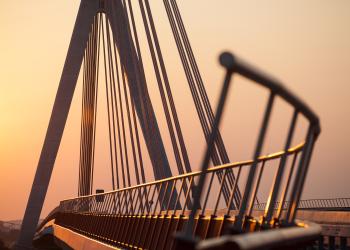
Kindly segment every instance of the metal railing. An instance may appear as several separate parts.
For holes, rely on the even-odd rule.
[[[185,230],[177,236],[177,249],[196,245],[196,240],[193,238],[192,233],[195,223],[195,217],[196,211],[200,206],[200,201],[203,191],[205,180],[207,176],[205,172],[209,165],[211,155],[214,148],[213,143],[217,137],[220,123],[227,96],[232,80],[233,75],[239,75],[269,90],[269,96],[256,144],[253,156],[253,162],[250,168],[238,213],[235,217],[233,228],[234,232],[238,233],[246,231],[246,227],[252,219],[252,214],[264,167],[264,163],[258,170],[258,159],[262,151],[270,121],[272,111],[276,97],[280,97],[289,104],[294,110],[284,148],[286,152],[291,144],[295,130],[298,116],[303,116],[308,122],[309,127],[305,141],[305,146],[299,160],[299,165],[295,172],[292,189],[290,186],[292,172],[291,170],[285,185],[283,182],[283,178],[286,169],[287,155],[282,156],[277,170],[267,202],[263,218],[261,222],[262,226],[266,228],[276,225],[276,218],[278,223],[279,222],[287,195],[289,192],[290,201],[285,213],[283,223],[290,226],[294,225],[297,207],[301,196],[315,141],[320,133],[319,119],[311,109],[276,80],[264,74],[238,59],[230,53],[223,53],[220,57],[220,64],[225,67],[226,73],[216,113],[215,118],[207,148],[201,167],[202,171],[199,182],[199,188],[195,191],[194,208],[191,212],[188,224]],[[279,198],[280,206],[275,213],[275,205],[278,201]],[[294,169],[295,158],[292,165]]]
[[[350,198],[331,198],[329,199],[314,199],[300,200],[298,205],[298,209],[309,210],[317,210],[338,211],[349,211],[350,209]],[[257,203],[254,205],[254,209],[259,210],[265,210],[266,206],[267,203]],[[289,201],[285,201],[284,205],[283,203],[282,209],[287,209],[290,203]],[[279,205],[280,205],[278,201],[277,203],[275,203],[274,209],[278,209]]]
[[[152,249],[156,245],[163,245],[164,250],[173,246],[173,233],[182,229],[188,224],[188,217],[194,203],[194,194],[202,172],[198,171],[192,173],[180,175],[165,179],[105,193],[79,197],[61,201],[55,223],[88,236],[112,245],[123,246],[127,245],[137,247]],[[226,204],[231,204],[234,194],[244,170],[249,168],[255,161],[250,160],[214,167],[206,170],[205,174],[213,179],[219,172],[223,175],[219,186],[209,185],[205,188],[205,193],[200,203],[200,208],[197,212],[197,227],[192,231],[202,239],[219,236],[228,228],[222,224],[232,224],[231,217],[238,213],[235,208]],[[303,143],[287,150],[264,156],[258,157],[258,164],[266,168],[271,161],[280,160],[283,155],[294,160],[303,150],[305,145]],[[236,184],[229,189],[230,201],[226,202],[221,192],[225,179],[230,171],[235,172],[237,179]],[[198,225],[208,220],[208,216],[221,226],[213,226],[214,230],[201,230]],[[172,229],[166,230],[163,222],[157,231],[159,220],[172,220],[177,225]],[[161,228],[166,232],[163,238],[160,233]],[[133,234],[136,230],[144,231],[144,233]],[[156,218],[158,222],[145,222]],[[178,192],[175,200],[174,189]],[[186,190],[184,183],[189,184]],[[153,228],[151,234],[149,228]],[[221,219],[226,217],[226,221]]]
[[[200,171],[189,173],[176,176],[164,179],[104,193],[78,197],[61,201],[59,207],[59,212],[80,213],[113,214],[134,215],[147,215],[151,214],[156,215],[161,213],[170,214],[181,214],[183,215],[191,209],[191,203],[193,203],[193,198],[191,194],[195,188],[195,186],[201,173]],[[222,216],[223,210],[218,208],[219,204],[223,202],[221,198],[220,192],[214,193],[212,191],[213,186],[209,186],[207,190],[201,206],[201,214],[207,210],[214,214],[220,213]],[[252,160],[245,161],[228,164],[207,169],[206,174],[214,176],[218,173],[224,173],[221,183],[223,183],[229,171],[237,170],[239,179],[244,168],[252,165]],[[258,163],[266,165],[269,162],[280,158],[286,154],[282,151],[264,156],[258,157]],[[304,149],[304,143],[291,148],[287,152],[287,157],[295,157]],[[173,200],[172,194],[176,186],[179,193],[177,200]],[[230,189],[231,199],[237,187],[237,184]],[[229,215],[233,208],[228,206],[226,209],[225,214]],[[184,186],[186,182],[190,183],[190,187],[185,193]],[[207,209],[209,201],[212,206]],[[183,209],[176,209],[180,205]]]

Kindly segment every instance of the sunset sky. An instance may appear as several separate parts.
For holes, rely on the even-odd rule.
[[[215,106],[224,73],[217,60],[219,53],[225,50],[233,52],[247,61],[281,80],[290,89],[306,102],[320,116],[322,132],[317,142],[305,188],[303,198],[320,198],[349,197],[350,169],[347,157],[350,153],[350,28],[350,0],[289,0],[247,1],[225,0],[217,1],[177,0],[212,104]],[[22,218],[42,146],[80,1],[79,0],[41,1],[0,1],[0,213],[0,221]],[[172,88],[189,149],[194,168],[198,168],[204,147],[203,139],[191,120],[195,115],[189,92],[161,0],[151,0],[151,5]],[[43,217],[63,199],[77,196],[81,100],[81,81],[79,81],[76,90],[53,173],[43,212]],[[261,111],[255,109],[264,98],[260,98],[255,86],[235,83],[236,91],[228,106],[223,131],[228,149],[233,152],[233,161],[249,159],[254,146],[247,143],[253,131],[255,135],[259,124],[253,112],[261,115]],[[96,178],[95,187],[109,190],[111,186],[108,177],[105,114],[101,107],[100,132],[97,139]],[[276,111],[276,119],[280,121],[275,127],[277,132],[289,117],[282,111]],[[283,149],[277,145],[278,135],[272,135],[272,144],[264,151],[270,153]],[[150,84],[150,94],[156,96],[157,89],[151,74],[151,68],[146,68]],[[241,130],[240,134],[229,134],[235,119],[234,113],[245,119],[233,127]],[[157,113],[161,110],[158,96],[153,103]],[[144,42],[142,49],[147,55],[147,46]],[[142,41],[143,27],[139,26]],[[145,64],[151,65],[146,55]],[[98,101],[103,104],[104,100],[102,95]],[[164,138],[167,146],[169,140]],[[152,174],[147,170],[151,179]]]

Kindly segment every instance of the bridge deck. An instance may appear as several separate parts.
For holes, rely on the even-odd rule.
[[[77,215],[65,216],[65,221],[69,221],[70,226],[62,226],[62,217],[56,222],[53,220],[49,221],[38,234],[42,237],[47,233],[53,234],[57,245],[64,248],[79,249],[119,249],[118,246],[122,248],[132,248],[171,249],[172,245],[172,240],[171,233],[182,228],[188,217],[186,216],[180,219],[180,216],[123,216],[119,217],[115,216],[113,220],[106,216],[101,215],[96,217],[101,221],[99,228],[89,228],[87,224],[84,225],[84,221],[87,222],[87,215]],[[326,236],[322,244],[329,245],[330,241],[334,240],[336,245],[340,245],[340,241],[345,238],[350,238],[350,214],[345,211],[321,211],[299,210],[297,215],[298,219],[312,221],[320,223],[322,228],[322,235]],[[209,216],[205,216],[200,219],[200,227],[198,227],[198,217],[196,221],[196,230],[195,234],[201,237],[209,238],[219,236],[222,232],[224,217],[220,216],[213,218]],[[150,237],[153,241],[153,244],[145,246],[145,239]],[[117,227],[125,230],[118,230],[124,234],[120,234],[119,239],[124,241],[117,241],[118,238],[116,233]],[[254,211],[254,216],[259,217],[262,215],[262,211]],[[256,224],[251,223],[251,230],[255,229]],[[227,221],[230,225],[233,221],[232,217]],[[104,226],[108,230],[99,231]],[[138,242],[136,247],[130,243]],[[349,246],[349,239],[345,244]]]
[[[78,213],[67,213],[58,215],[56,221],[51,221],[47,226],[53,227],[53,234],[61,243],[59,244],[65,244],[74,249],[114,249],[118,247],[130,249],[171,249],[174,247],[173,242],[173,234],[177,231],[181,230],[187,222],[189,216],[165,215],[166,214],[153,216],[141,215],[97,215]],[[322,235],[335,237],[350,238],[350,215],[348,212],[334,211],[304,211],[300,210],[298,213],[298,218],[304,220],[314,221],[322,224]],[[194,234],[201,239],[205,239],[217,237],[223,235],[230,227],[234,223],[234,210],[230,217],[218,216],[198,216],[195,221]],[[248,231],[254,231],[259,230],[259,224],[255,219],[251,219],[247,226]],[[253,215],[257,218],[262,215],[262,211],[254,211]],[[325,243],[328,244],[329,238],[326,238]]]

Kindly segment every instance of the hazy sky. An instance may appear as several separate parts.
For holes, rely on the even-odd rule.
[[[218,54],[224,50],[230,50],[246,60],[280,79],[290,89],[303,99],[314,109],[321,119],[322,133],[317,143],[304,192],[304,198],[349,197],[350,172],[347,159],[350,153],[349,145],[350,141],[350,75],[350,1],[305,0],[235,1],[231,0],[213,1],[191,1],[177,0],[211,100],[215,103],[224,73],[217,63]],[[23,1],[0,1],[0,208],[0,220],[19,219],[23,214],[39,157],[79,4],[79,0],[53,1]],[[47,213],[63,199],[75,196],[77,192],[81,93],[81,84],[78,83],[47,197],[43,214]],[[175,100],[178,105],[186,138],[192,136],[202,142],[200,135],[193,135],[196,126],[189,122],[194,113],[186,109],[192,105],[181,67],[161,0],[151,0],[151,6],[154,14],[162,48],[172,84]],[[259,93],[249,94],[252,87],[237,87],[237,94],[229,107],[240,107],[242,120],[240,126],[244,128],[242,138],[228,132],[231,125],[226,125],[228,149],[235,152],[233,161],[250,159],[252,147],[246,141],[251,129],[255,132],[258,119],[248,115],[258,102]],[[98,140],[97,165],[101,166],[96,175],[96,187],[111,188],[108,176],[105,133],[101,132]],[[198,141],[189,139],[188,145],[194,165],[198,165],[204,146],[198,147]],[[157,93],[155,85],[150,85],[150,95]],[[159,99],[154,99],[154,105],[159,112]],[[272,152],[281,148],[271,146],[267,151]],[[280,125],[287,116],[281,114]],[[226,118],[228,124],[234,119]],[[105,128],[101,121],[100,129]],[[150,84],[154,79],[150,76]]]

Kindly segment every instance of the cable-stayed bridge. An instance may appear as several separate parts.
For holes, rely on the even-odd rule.
[[[16,245],[18,249],[32,247],[34,235],[39,246],[48,229],[53,230],[53,235],[69,248],[83,248],[78,242],[88,242],[86,248],[165,249],[221,249],[226,248],[249,249],[280,249],[312,246],[319,238],[322,228],[312,223],[296,221],[298,208],[314,146],[320,131],[319,118],[308,106],[279,82],[250,66],[228,52],[221,54],[220,61],[225,73],[218,105],[214,111],[192,49],[176,0],[163,0],[164,6],[178,54],[189,90],[196,116],[206,147],[200,170],[194,170],[187,144],[183,131],[183,124],[177,108],[168,71],[155,23],[157,19],[148,0],[82,0],[77,17],[34,181],[25,214],[20,237]],[[267,102],[262,113],[251,159],[235,162],[230,159],[227,147],[233,142],[224,137],[219,127],[228,95],[232,89],[233,77],[245,79],[267,93]],[[77,197],[65,200],[45,219],[43,224],[37,228],[38,222],[79,75],[83,80],[79,173]],[[101,94],[106,101],[110,171],[111,191],[98,190],[93,194],[95,163],[98,99]],[[272,110],[282,101],[290,110],[290,119],[286,124],[283,147],[276,153],[264,154],[263,148],[271,125]],[[149,89],[149,78],[146,72],[150,67],[158,88],[161,108],[165,123],[162,128]],[[268,195],[265,199],[259,196],[264,178],[272,167],[273,173],[268,186]],[[298,142],[295,138],[301,121],[304,137]],[[165,129],[170,139],[166,145],[161,129]],[[154,179],[147,178],[146,168],[152,170]],[[142,52],[145,46],[148,50],[147,59]],[[139,21],[135,20],[136,8],[139,14]],[[146,41],[140,39],[140,29]]]

